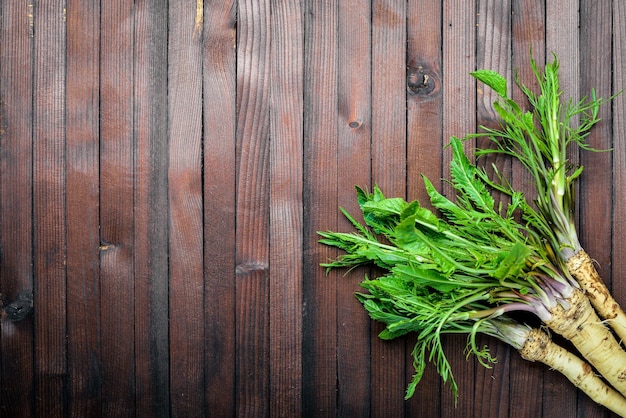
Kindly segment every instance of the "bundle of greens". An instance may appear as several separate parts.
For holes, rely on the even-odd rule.
[[[487,349],[478,347],[475,337],[478,332],[500,339],[518,349],[524,358],[545,363],[564,374],[594,400],[621,415],[626,415],[626,355],[613,335],[597,316],[586,295],[567,268],[565,245],[557,245],[560,232],[548,235],[547,230],[553,226],[540,209],[534,210],[522,193],[514,191],[501,175],[498,182],[490,181],[486,172],[470,162],[459,139],[452,138],[451,184],[455,192],[454,201],[444,197],[426,177],[424,183],[435,213],[416,201],[408,202],[400,198],[386,198],[377,186],[371,194],[357,187],[357,195],[365,224],[360,223],[346,211],[342,210],[357,232],[320,232],[321,242],[344,250],[345,254],[323,265],[328,269],[373,264],[381,269],[380,277],[364,280],[361,286],[368,291],[356,296],[373,318],[387,325],[380,338],[391,339],[412,332],[418,334],[413,356],[416,373],[407,390],[407,398],[413,394],[428,361],[433,362],[442,377],[456,394],[457,388],[440,337],[449,333],[469,335],[468,349],[487,367],[492,360]],[[585,362],[552,342],[546,333],[510,319],[510,313],[517,311],[531,312],[552,330],[568,339],[613,388],[596,376]],[[507,205],[496,204],[491,192],[492,188],[506,192],[511,197]],[[503,81],[492,74],[477,73],[477,79]],[[568,358],[567,366],[554,364],[556,358]],[[517,220],[517,212],[523,213],[523,223]],[[552,173],[549,184],[557,177]],[[571,182],[571,175],[564,180]]]
[[[555,56],[553,62],[546,64],[544,72],[540,71],[535,61],[530,62],[541,89],[540,94],[536,94],[529,88],[517,81],[519,87],[529,101],[532,111],[524,111],[521,106],[508,96],[506,79],[494,71],[482,70],[471,73],[474,77],[494,90],[502,98],[494,103],[494,108],[503,121],[499,129],[482,127],[482,131],[469,137],[487,137],[496,144],[496,149],[478,149],[477,156],[497,153],[509,155],[521,162],[531,175],[537,192],[536,207],[526,205],[523,209],[524,218],[530,221],[565,264],[566,268],[578,281],[587,294],[600,317],[608,322],[620,339],[626,341],[626,315],[607,289],[590,258],[579,241],[575,223],[575,205],[574,194],[575,183],[583,171],[583,167],[572,164],[568,159],[568,146],[573,145],[584,150],[593,150],[585,140],[590,130],[599,120],[598,115],[599,107],[607,101],[597,98],[594,91],[590,100],[584,98],[578,102],[562,103],[558,74],[559,64]],[[499,175],[497,181],[489,183],[493,187],[508,194],[516,193],[506,180]]]

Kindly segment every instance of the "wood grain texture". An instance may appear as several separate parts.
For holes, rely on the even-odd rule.
[[[0,202],[0,285],[2,307],[17,299],[20,294],[33,295],[33,205],[33,65],[34,39],[28,26],[23,22],[23,6],[16,3],[2,5],[0,17]],[[17,324],[3,319],[0,323],[0,415],[19,417],[29,417],[34,415],[34,344],[34,320],[32,314]]]
[[[271,25],[272,40],[271,55],[270,159],[269,182],[270,263],[271,273],[269,282],[270,396],[269,410],[273,416],[286,417],[301,415],[302,395],[302,276],[303,242],[302,238],[303,224],[303,61],[304,28],[303,23],[303,5],[301,1],[282,0],[272,2]]]
[[[236,394],[236,413],[243,416],[263,416],[268,414],[269,402],[270,349],[269,332],[269,221],[270,105],[271,50],[270,27],[270,1],[238,1],[237,76],[237,147],[236,162],[237,166],[236,191],[237,204],[236,243]]]
[[[66,176],[67,268],[67,291],[70,302],[67,306],[68,348],[68,413],[73,416],[98,416],[101,412],[100,306],[99,255],[100,238],[99,233],[99,134],[99,25],[100,21],[99,2],[68,2],[66,12],[67,34],[67,68],[65,117],[66,125]]]
[[[337,86],[338,113],[335,121],[337,129],[337,173],[338,205],[359,218],[359,208],[355,198],[354,187],[371,188],[371,20],[371,5],[369,1],[359,0],[348,0],[338,2],[338,41]],[[366,268],[355,270],[337,279],[337,381],[338,385],[337,408],[339,416],[369,416],[371,395],[371,348],[369,343],[357,344],[353,341],[370,341],[370,323],[365,311],[352,294],[359,289],[358,284],[368,272]],[[337,211],[337,226],[342,230],[350,228],[348,220]]]
[[[34,9],[34,18],[39,24],[34,32],[33,85],[33,259],[35,281],[34,290],[34,306],[35,328],[34,342],[35,364],[35,414],[59,417],[67,413],[67,352],[66,337],[67,327],[66,261],[65,142],[66,128],[65,124],[66,34],[63,13],[65,4],[61,2],[54,4],[43,4]]]
[[[133,15],[134,2],[121,0],[101,4],[100,95],[100,257],[101,355],[104,365],[102,369],[102,413],[106,415],[127,414],[134,413],[136,396],[133,389],[135,377],[134,346],[134,324],[135,310],[134,287],[134,155],[135,151],[133,79],[134,70],[133,49],[135,26]]]
[[[584,169],[579,181],[577,210],[580,218],[579,239],[588,254],[592,254],[604,283],[611,289],[612,279],[610,268],[612,249],[608,237],[612,237],[612,218],[607,215],[612,209],[614,190],[612,186],[612,157],[610,152],[597,152],[581,151],[579,160]],[[580,22],[579,33],[580,55],[580,97],[591,98],[594,89],[598,97],[608,98],[613,94],[612,89],[611,64],[612,62],[611,27],[607,22],[611,22],[611,6],[608,2],[602,3],[585,0],[580,1]],[[586,141],[594,148],[608,150],[612,147],[610,118],[611,114],[610,105],[603,105],[598,116],[603,120],[594,127]],[[590,416],[601,416],[604,411],[583,394],[578,393],[578,410]],[[626,295],[614,294],[615,299],[622,302]]]
[[[407,3],[407,73],[406,77],[407,89],[407,169],[407,197],[411,200],[416,199],[430,207],[427,194],[424,188],[422,175],[426,176],[435,184],[439,184],[442,176],[443,125],[442,58],[442,28],[443,11],[441,5],[435,2],[425,2],[412,0]],[[415,396],[406,403],[406,416],[441,416],[441,380],[434,367],[427,367]],[[412,358],[408,357],[405,368],[405,381],[407,385],[415,373]],[[407,336],[406,356],[410,356],[415,343],[415,336]]]
[[[579,1],[555,2],[546,2],[546,23],[545,27],[546,33],[546,61],[553,61],[553,54],[557,54],[560,64],[559,71],[560,85],[564,96],[576,101],[580,99],[580,72],[581,66],[580,56],[579,7]],[[544,385],[542,414],[563,414],[572,415],[576,413],[577,392],[566,384],[558,385],[551,381]],[[579,162],[579,153],[571,147],[567,157],[574,163]],[[564,404],[556,406],[557,399]],[[577,220],[577,227],[580,231],[580,222]],[[581,213],[577,213],[578,220]]]
[[[169,5],[168,107],[169,149],[168,173],[169,217],[169,264],[170,280],[169,284],[170,300],[170,378],[171,410],[173,415],[202,416],[204,405],[204,359],[205,355],[203,314],[204,308],[204,280],[203,271],[204,255],[202,179],[202,76],[201,43],[194,30],[195,10],[182,2],[176,2]]]
[[[407,158],[406,123],[406,64],[406,1],[389,1],[377,1],[372,3],[372,65],[372,104],[371,151],[372,179],[388,196],[406,196],[406,162]],[[371,340],[371,416],[384,416],[388,410],[403,411],[405,402],[403,396],[406,386],[404,365],[408,360],[404,338],[392,342],[379,340],[378,333],[384,329],[381,324],[372,325]]]
[[[465,336],[444,339],[460,392],[459,405],[430,364],[412,399],[402,400],[414,371],[411,356],[415,335],[384,343],[377,336],[383,325],[372,322],[353,295],[364,276],[380,274],[375,268],[326,272],[318,265],[340,253],[318,243],[320,230],[353,230],[338,208],[342,207],[360,218],[353,186],[380,186],[386,195],[417,199],[429,207],[422,180],[423,173],[448,194],[449,136],[473,133],[479,125],[497,126],[493,93],[477,84],[468,72],[480,67],[505,73],[515,99],[525,101],[513,84],[514,75],[534,89],[537,83],[529,65],[531,56],[541,65],[559,53],[566,97],[588,96],[593,87],[605,98],[626,86],[626,9],[621,2],[517,0],[513,1],[331,0],[75,1],[55,2],[3,2],[0,8],[0,292],[3,305],[32,292],[35,310],[19,322],[0,317],[0,417],[130,416],[153,417],[185,416],[532,417],[575,416],[580,418],[612,416],[574,388],[559,374],[523,360],[512,348],[488,338],[480,339],[499,360],[490,370],[465,357]],[[626,98],[621,95],[601,109],[602,121],[587,139],[595,146],[613,148],[607,153],[571,153],[572,161],[584,163],[577,210],[581,236],[619,302],[626,303],[624,252],[626,157],[622,131],[626,128]],[[533,194],[527,172],[505,158],[488,159],[512,177],[513,185]]]
[[[545,29],[546,19],[545,2],[534,0],[512,1],[512,19],[511,23],[512,35],[512,69],[521,83],[537,92],[538,82],[530,67],[532,58],[542,67],[545,63]],[[535,398],[541,397],[544,388],[544,369],[523,359],[518,355],[511,355],[510,366],[511,373],[515,373],[515,383],[509,388],[510,396],[510,417],[541,416],[543,405],[538,402],[530,403],[525,401],[528,397]],[[512,185],[529,196],[535,196],[533,185],[530,174],[520,164],[513,162],[511,166]],[[525,105],[529,109],[528,103],[523,94],[517,87],[512,86],[511,91],[512,96],[517,102]],[[549,379],[552,374],[545,375]]]
[[[443,4],[443,39],[442,60],[445,67],[443,72],[442,133],[443,146],[447,145],[451,136],[461,137],[476,130],[476,95],[467,93],[475,91],[475,83],[468,73],[475,69],[475,49],[476,1],[445,0]],[[455,408],[455,400],[450,388],[445,384],[441,391],[442,416],[450,416],[457,414],[464,416],[472,416],[477,405],[472,394],[473,384],[459,385],[460,396]],[[443,340],[447,348],[446,352],[456,376],[461,375],[475,379],[475,363],[467,361],[463,352],[466,342],[464,336],[453,336]],[[442,177],[448,179],[451,154],[449,148],[444,148],[442,155],[443,170]],[[444,183],[442,190],[444,194],[451,195],[451,187]],[[465,147],[472,148],[472,143],[468,142]]]
[[[336,157],[338,148],[336,121],[334,115],[338,115],[337,88],[337,48],[338,2],[334,0],[325,1],[309,0],[304,4],[304,25],[305,29],[304,62],[306,72],[304,77],[303,152],[303,173],[306,180],[303,186],[304,216],[303,238],[305,249],[303,263],[303,359],[302,363],[303,383],[303,415],[308,417],[325,416],[337,416],[337,360],[335,347],[337,343],[337,284],[341,277],[340,272],[331,272],[327,275],[319,266],[319,260],[327,260],[337,255],[336,251],[328,247],[319,245],[317,231],[336,230],[338,209],[337,172],[339,163]],[[318,71],[310,70],[319,67]]]
[[[205,303],[204,312],[206,351],[209,355],[205,356],[207,378],[205,382],[206,412],[218,416],[229,416],[235,408],[235,310],[235,260],[236,196],[235,182],[237,174],[235,162],[236,127],[236,5],[234,1],[205,2],[203,41],[203,80],[204,184],[205,300],[220,303]]]
[[[134,170],[134,290],[135,392],[141,395],[136,397],[135,405],[136,415],[162,417],[170,415],[169,309],[168,220],[169,215],[168,192],[168,162],[167,39],[168,12],[166,0],[136,2],[134,15],[135,39],[133,52],[134,66],[134,115],[133,122],[135,139]]]
[[[489,1],[481,0],[478,5],[476,28],[476,68],[494,70],[506,77],[510,86],[514,79],[511,69],[511,47],[512,41],[511,10],[512,6],[511,1]],[[494,339],[480,336],[478,346],[488,346],[491,354],[498,361],[489,369],[476,365],[475,386],[482,388],[476,392],[474,412],[477,416],[508,417],[510,413],[510,392],[508,388],[511,382],[510,360],[518,354],[505,344]],[[486,126],[492,128],[498,128],[498,118],[492,104],[498,96],[489,88],[476,82],[476,127]],[[510,159],[503,156],[487,156],[476,162],[489,171],[492,164],[496,164],[501,172],[510,177],[512,173]],[[487,139],[476,139],[476,146],[480,148],[490,148],[495,145]],[[506,201],[506,197],[495,195],[496,202]]]
[[[620,255],[626,254],[626,244],[622,238],[626,233],[626,194],[623,190],[626,186],[626,144],[621,133],[626,130],[626,97],[621,93],[611,103],[612,153],[613,185],[613,202],[611,215],[612,221],[612,237],[611,241],[612,247],[610,268],[602,268],[602,275],[610,269],[612,280],[612,292],[622,307],[626,304],[626,283],[624,279],[626,268],[626,259]],[[626,84],[626,44],[624,36],[626,32],[626,8],[624,4],[615,0],[612,5],[612,20],[613,24],[612,43],[612,84],[613,94],[623,89]],[[602,251],[607,251],[605,246]],[[609,242],[608,238],[605,242]]]

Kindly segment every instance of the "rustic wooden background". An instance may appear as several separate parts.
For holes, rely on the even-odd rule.
[[[33,311],[20,322],[2,318],[0,347],[1,417],[327,416],[358,417],[609,417],[556,373],[524,361],[506,346],[484,338],[500,361],[489,371],[463,356],[464,338],[445,340],[462,394],[456,407],[451,393],[430,368],[412,400],[402,400],[411,371],[412,337],[388,343],[376,339],[381,326],[371,323],[352,295],[365,271],[325,273],[317,264],[338,253],[317,244],[316,230],[349,230],[338,207],[356,212],[353,186],[378,184],[389,195],[424,198],[420,173],[435,179],[445,177],[449,154],[443,147],[450,136],[475,132],[477,125],[493,123],[492,94],[479,88],[467,72],[488,67],[531,84],[530,53],[541,63],[558,53],[566,95],[579,99],[595,88],[604,98],[626,87],[626,4],[621,0],[206,0],[202,1],[128,0],[5,0],[0,3],[0,282],[3,302],[35,300]],[[621,96],[601,110],[602,121],[588,139],[595,147],[614,148],[612,153],[572,155],[586,166],[580,185],[579,220],[582,240],[619,300],[626,305],[626,180],[626,97]],[[522,187],[527,177],[516,167],[496,160]]]

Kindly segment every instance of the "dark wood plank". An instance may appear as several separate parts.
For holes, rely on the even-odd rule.
[[[66,415],[67,409],[67,354],[66,335],[67,329],[66,292],[65,147],[65,86],[66,76],[64,2],[40,4],[34,10],[34,40],[35,44],[33,90],[33,247],[35,284],[34,290],[35,340],[35,372],[36,376],[35,415],[53,417]]]
[[[33,38],[29,26],[24,24],[24,5],[13,2],[2,5],[0,16],[0,237],[1,258],[0,271],[1,302],[3,306],[16,300],[22,295],[33,297],[33,243],[32,239],[33,191],[33,60]],[[0,416],[29,417],[34,415],[33,318],[32,313],[19,322],[9,322],[5,316],[1,321],[0,352]]]
[[[442,36],[441,27],[443,23],[441,5],[431,2],[425,4],[418,0],[410,0],[407,7],[407,72],[406,76],[407,102],[407,184],[409,199],[417,199],[428,205],[428,196],[424,189],[422,175],[426,176],[436,185],[442,175],[442,106],[442,54],[441,50]]]
[[[531,68],[531,61],[534,60],[541,69],[546,63],[545,29],[545,5],[543,1],[537,0],[524,0],[520,2],[512,2],[512,32],[513,36],[511,49],[512,53],[512,71],[519,82],[536,92],[539,88],[537,79]],[[511,179],[513,185],[516,189],[521,190],[532,200],[536,194],[529,173],[519,164],[513,161]],[[514,83],[515,77],[511,82],[511,96],[528,110],[529,106],[528,101],[522,92]]]
[[[532,57],[541,67],[545,62],[545,2],[536,0],[525,0],[512,3],[512,31],[513,35],[512,50],[512,69],[523,84],[532,88],[536,91],[537,81],[532,71],[530,62]],[[510,368],[512,376],[510,391],[510,417],[542,416],[542,402],[536,401],[528,402],[528,399],[541,399],[543,391],[545,368],[538,364],[531,364],[516,354],[511,356]],[[519,164],[512,162],[511,179],[513,185],[516,189],[521,190],[530,198],[537,194],[533,190],[533,183],[530,179],[530,174]],[[511,90],[512,97],[518,102],[527,106],[527,101],[519,89],[512,85]],[[550,373],[545,376],[550,379]]]
[[[134,171],[134,246],[135,366],[136,416],[170,417],[169,354],[169,321],[168,230],[168,205],[167,166],[168,162],[167,53],[167,30],[168,18],[167,1],[139,1],[135,4],[134,81],[134,122],[135,142]]]
[[[553,60],[552,54],[557,54],[560,64],[560,82],[563,92],[563,97],[570,97],[575,100],[579,97],[580,69],[580,50],[579,27],[580,20],[579,9],[580,1],[557,0],[546,3],[546,22],[545,26],[546,36],[545,42],[546,60],[549,61]]]
[[[626,263],[622,255],[626,250],[623,237],[626,236],[626,192],[626,145],[622,138],[626,128],[626,99],[622,93],[612,101],[610,106],[612,146],[613,151],[611,156],[613,188],[612,198],[611,229],[611,255],[610,264],[600,270],[604,275],[610,272],[612,278],[611,291],[614,297],[622,307],[626,306],[626,283],[622,278],[626,267]],[[626,52],[626,46],[623,35],[626,28],[626,8],[622,2],[615,1],[612,5],[612,31],[611,35],[612,55],[612,65],[610,69],[612,77],[611,94],[615,95],[623,90],[626,85]],[[607,216],[606,211],[603,216]],[[609,242],[605,237],[605,242]]]
[[[338,3],[338,78],[337,157],[337,177],[338,205],[354,215],[358,220],[360,210],[355,197],[354,186],[370,188],[371,182],[371,12],[371,2],[362,0],[346,0]],[[356,269],[339,278],[337,283],[337,370],[338,388],[337,401],[338,415],[367,417],[371,414],[370,405],[371,400],[370,331],[370,322],[365,310],[352,294],[359,289],[358,283],[363,279],[368,270]],[[339,230],[352,231],[354,227],[337,211]],[[360,340],[360,344],[353,343]]]
[[[69,398],[68,413],[73,416],[95,416],[101,413],[100,309],[99,250],[100,241],[99,230],[99,51],[100,22],[99,2],[71,2],[67,3],[66,15],[67,33],[66,128],[66,190],[67,254],[67,291],[70,299],[67,305]]]
[[[447,144],[451,136],[462,136],[476,131],[475,116],[476,109],[475,84],[469,73],[475,69],[475,49],[476,1],[467,1],[450,0],[443,3],[443,65],[445,66],[443,84],[443,103],[442,107],[443,121],[443,144]],[[455,336],[444,340],[447,355],[459,384],[459,396],[457,405],[450,389],[446,385],[442,389],[442,416],[472,416],[475,406],[473,393],[474,387],[475,364],[473,359],[467,361],[464,354],[466,336]],[[443,177],[449,179],[450,150],[445,148],[441,155],[443,162]],[[450,186],[443,185],[444,194],[451,194]],[[466,148],[471,148],[472,144],[468,143]]]
[[[598,270],[607,286],[611,288],[612,278],[610,273],[611,249],[608,243],[612,233],[612,218],[608,213],[612,205],[614,192],[611,187],[613,174],[611,167],[613,158],[610,152],[594,152],[582,151],[580,155],[580,163],[585,169],[579,181],[580,190],[577,196],[577,209],[580,219],[579,239],[587,252],[597,263]],[[611,25],[607,24],[612,18],[611,4],[607,2],[580,0],[580,25],[579,29],[580,55],[580,97],[591,97],[593,88],[599,97],[607,98],[611,96],[612,76],[611,59]],[[611,115],[610,105],[601,107],[599,116],[603,120],[592,129],[587,140],[595,148],[609,150],[613,144],[610,119]],[[593,402],[582,392],[578,391],[578,411],[586,416],[603,416],[606,409]]]
[[[623,238],[626,234],[626,172],[626,144],[623,140],[623,134],[626,130],[626,97],[621,93],[611,103],[612,163],[613,179],[611,241],[612,246],[610,267],[601,268],[601,274],[606,275],[610,269],[612,278],[611,289],[613,295],[623,309],[626,305],[626,282],[622,279],[626,268],[626,259],[622,256],[626,251],[626,246]],[[612,38],[612,94],[616,94],[626,88],[626,43],[623,35],[626,28],[626,6],[621,2],[615,1],[612,5]],[[605,239],[605,243],[609,241]]]
[[[270,411],[272,416],[301,416],[302,394],[302,319],[303,197],[302,193],[303,171],[303,38],[302,1],[283,0],[272,2],[271,24],[272,42],[271,57],[271,112],[270,127],[271,131],[270,154],[270,264],[271,268],[269,301],[270,375]]]
[[[406,76],[407,100],[407,195],[409,199],[417,199],[426,206],[430,207],[428,196],[424,189],[422,175],[426,176],[435,184],[439,184],[442,174],[442,100],[442,54],[441,50],[442,38],[442,9],[440,3],[411,0],[407,6],[407,72]],[[413,398],[408,401],[406,407],[406,416],[420,416],[439,417],[441,409],[441,379],[433,366],[427,368]],[[408,336],[406,352],[409,359],[406,366],[407,374],[406,379],[407,385],[415,372],[411,355],[415,342],[415,336]]]
[[[626,208],[626,143],[623,139],[623,135],[626,130],[626,96],[622,93],[614,99],[611,106],[612,144],[613,191],[612,198],[612,248],[610,269],[613,279],[611,290],[613,295],[623,309],[626,305],[626,282],[623,278],[626,271],[626,257],[622,257],[626,252]],[[612,35],[613,58],[612,63],[612,95],[626,88],[626,40],[623,35],[626,30],[626,5],[622,2],[616,1],[612,3],[613,22]],[[603,274],[609,270],[608,266],[601,270]]]
[[[112,1],[101,4],[100,97],[100,200],[101,328],[102,389],[103,415],[131,416],[135,410],[134,318],[135,314],[134,283],[134,225],[133,218],[134,196],[134,154],[133,47],[135,27],[133,17],[134,1]]]
[[[207,343],[207,353],[205,357],[207,379],[205,392],[207,413],[216,416],[233,416],[235,409],[235,295],[235,257],[236,199],[235,186],[236,170],[235,163],[236,117],[236,28],[235,1],[205,2],[204,29],[204,48],[203,84],[204,96],[204,214],[205,256],[204,270],[205,278],[205,336]]]
[[[269,406],[269,266],[269,179],[268,172],[270,140],[269,134],[270,52],[270,2],[240,1],[238,5],[237,75],[237,166],[236,191],[237,195],[236,258],[236,372],[237,414],[244,416],[266,416]]]
[[[339,272],[333,271],[326,275],[319,264],[335,257],[339,253],[332,248],[318,244],[316,231],[337,230],[338,201],[337,196],[337,129],[335,119],[328,115],[337,115],[337,43],[338,13],[336,1],[308,0],[305,6],[305,51],[304,56],[306,72],[304,79],[304,145],[303,178],[304,222],[303,237],[306,247],[303,268],[304,273],[303,292],[304,315],[303,326],[303,415],[313,417],[320,416],[336,416],[337,376],[336,346],[337,338],[337,282],[343,278]]]
[[[385,0],[372,2],[372,178],[372,182],[378,184],[387,196],[406,197],[406,163],[407,159],[406,146],[406,85],[405,81],[406,69],[406,1]],[[405,369],[408,354],[405,350],[406,339],[402,338],[392,342],[379,340],[378,333],[385,328],[380,324],[372,324],[371,349],[371,416],[384,416],[390,411],[396,411],[400,415],[404,409],[404,392],[406,388]]]
[[[377,340],[381,325],[371,322],[352,294],[369,269],[325,274],[318,264],[339,252],[318,244],[316,230],[352,230],[337,209],[341,206],[358,215],[353,186],[379,184],[387,194],[425,199],[420,173],[434,180],[448,176],[449,152],[443,148],[451,135],[465,135],[481,124],[495,124],[491,92],[477,89],[468,72],[479,66],[509,74],[516,68],[525,84],[537,85],[529,66],[530,54],[542,65],[554,50],[560,57],[565,97],[588,95],[593,86],[605,97],[625,86],[623,43],[626,11],[621,2],[473,1],[249,1],[145,2],[65,2],[54,4],[5,2],[0,13],[0,227],[2,303],[34,291],[35,314],[17,323],[2,319],[0,346],[0,416],[166,416],[175,415],[436,416],[611,416],[552,370],[523,361],[511,348],[484,338],[500,361],[489,371],[464,358],[465,337],[445,339],[462,395],[458,406],[431,366],[411,401],[401,401],[411,370],[412,337],[390,343]],[[626,300],[626,288],[619,279],[623,266],[625,150],[619,135],[624,129],[626,99],[621,96],[602,110],[603,121],[589,138],[593,145],[615,149],[610,153],[572,153],[586,166],[580,185],[579,221],[582,241],[598,262],[618,301]],[[495,159],[522,189],[529,190],[528,175],[517,165]]]
[[[580,97],[579,89],[580,77],[580,51],[578,27],[579,23],[579,1],[560,1],[546,2],[546,22],[545,26],[546,34],[545,48],[546,52],[546,61],[553,61],[553,53],[557,55],[560,65],[559,69],[560,83],[563,93],[562,97],[565,101],[570,99],[577,101]],[[577,407],[577,391],[572,385],[558,385],[554,383],[552,374],[548,374],[545,378],[543,397],[543,414],[547,416],[560,414],[575,415]],[[570,152],[568,158],[576,164],[580,158],[578,152]],[[549,373],[548,369],[543,373]]]
[[[204,405],[204,330],[202,313],[204,308],[203,275],[203,234],[202,171],[202,68],[200,36],[194,30],[196,9],[183,2],[169,3],[168,105],[169,109],[169,169],[168,176],[169,192],[170,296],[170,386],[171,410],[173,415],[201,416]]]
[[[493,70],[506,76],[511,86],[513,79],[511,72],[511,46],[512,42],[511,21],[511,1],[489,1],[481,0],[478,5],[477,17],[476,46],[476,68]],[[518,354],[509,346],[492,338],[480,336],[478,340],[479,345],[488,347],[491,355],[497,359],[497,363],[488,369],[480,365],[476,366],[475,388],[482,388],[476,391],[474,411],[475,416],[508,417],[510,413],[509,386],[515,383],[514,379],[510,379],[510,358]],[[476,90],[476,126],[487,126],[493,128],[497,128],[499,124],[497,113],[493,110],[493,103],[498,96],[490,89],[477,83]],[[502,156],[498,157],[489,156],[477,162],[480,166],[488,168],[493,164],[497,165],[500,171],[510,178],[511,172],[511,159]],[[488,139],[477,140],[476,146],[483,148],[493,146]],[[502,196],[495,196],[497,201]]]

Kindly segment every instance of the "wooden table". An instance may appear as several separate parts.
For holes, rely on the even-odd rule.
[[[605,98],[626,87],[626,6],[622,1],[444,0],[333,0],[164,1],[96,0],[45,2],[7,0],[0,6],[0,283],[3,303],[33,294],[33,311],[19,322],[2,319],[0,345],[1,417],[316,416],[365,417],[608,417],[557,373],[522,360],[513,349],[484,337],[499,362],[489,371],[463,355],[464,337],[445,340],[460,390],[458,405],[430,367],[412,400],[403,400],[405,387],[413,372],[410,356],[414,336],[388,343],[376,338],[382,326],[371,322],[353,296],[366,270],[325,273],[319,264],[338,253],[317,243],[317,230],[350,230],[338,207],[357,213],[354,186],[379,185],[388,196],[425,199],[421,173],[436,181],[447,176],[448,138],[475,132],[479,125],[496,123],[492,93],[476,86],[468,72],[487,67],[534,86],[529,53],[540,63],[558,53],[565,95],[577,99],[596,91]],[[578,215],[582,241],[619,301],[626,304],[626,260],[623,239],[626,234],[626,97],[620,96],[600,111],[603,119],[588,138],[593,146],[614,151],[571,156],[586,167],[580,183]],[[504,160],[493,160],[521,187],[528,187],[524,171]]]

